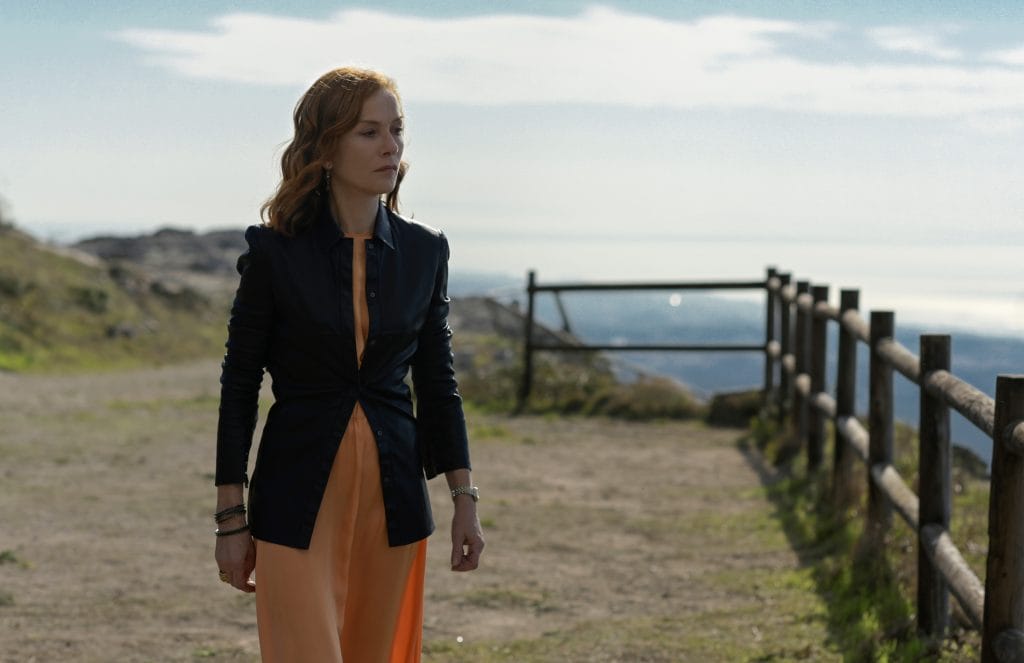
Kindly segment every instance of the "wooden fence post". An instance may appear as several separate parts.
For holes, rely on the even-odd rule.
[[[776,326],[776,304],[777,296],[768,286],[769,282],[778,275],[775,267],[768,267],[766,277],[766,306],[765,329],[764,375],[763,396],[763,405],[767,408],[773,401],[775,361],[769,352],[769,347],[776,338],[775,330]]]
[[[791,318],[792,306],[784,301],[780,295],[779,302],[780,324],[780,376],[778,422],[781,426],[792,405],[792,377],[785,369],[783,358],[793,353],[792,316]],[[783,273],[778,275],[780,280],[780,290],[789,286],[792,277],[791,273]]]
[[[869,413],[869,453],[867,477],[868,491],[867,532],[877,546],[882,540],[892,523],[892,506],[880,488],[876,486],[871,476],[871,469],[879,464],[891,463],[893,448],[893,366],[877,352],[881,341],[893,338],[894,332],[894,313],[889,311],[872,311],[870,316]]]
[[[534,270],[529,270],[527,287],[528,301],[524,335],[523,372],[518,401],[516,407],[516,412],[522,412],[526,406],[532,386],[533,372],[533,338],[534,308],[536,273]]]
[[[859,290],[843,289],[840,293],[840,325],[839,329],[836,383],[836,418],[855,416],[858,337],[843,326],[842,317],[848,311],[857,311],[859,307]],[[854,454],[840,434],[836,430],[834,434],[833,477],[833,500],[838,510],[844,511],[852,506],[859,493],[858,487],[853,483],[855,462]]]
[[[816,285],[811,289],[814,305],[809,313],[811,331],[808,368],[811,380],[811,399],[817,393],[825,391],[826,373],[826,359],[828,319],[815,314],[814,307],[820,302],[827,302],[830,288],[826,285]],[[825,436],[826,416],[816,407],[808,407],[808,470],[816,470],[821,466]]]
[[[1014,425],[1024,420],[1024,375],[1001,375],[997,377],[995,403],[988,531],[989,543],[985,582],[985,597],[982,640],[982,663],[993,663],[1020,660],[1021,633],[1024,629],[1024,521],[1024,456],[1009,447],[1009,438]]]
[[[809,317],[799,306],[795,301],[796,316],[794,335],[794,351],[795,367],[794,384],[799,376],[807,372],[809,333]],[[799,452],[806,448],[807,441],[808,413],[807,400],[794,385],[792,416],[792,426],[794,434],[791,451]],[[797,299],[801,295],[809,292],[809,281],[798,281],[796,289]]]
[[[919,438],[919,517],[918,540],[923,542],[922,531],[926,525],[937,525],[948,531],[951,517],[951,458],[949,408],[943,399],[932,396],[924,386],[927,376],[933,371],[950,369],[950,335],[922,335],[920,339]],[[941,573],[925,550],[924,545],[918,544],[918,581],[917,598],[919,631],[932,637],[941,638],[948,627],[949,613],[949,588]]]

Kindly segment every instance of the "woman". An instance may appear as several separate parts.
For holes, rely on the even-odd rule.
[[[282,182],[262,209],[266,224],[246,230],[248,251],[239,258],[240,283],[232,308],[224,361],[217,447],[216,559],[222,580],[243,591],[255,593],[262,660],[364,663],[419,661],[426,537],[434,530],[425,480],[444,472],[454,501],[451,568],[457,572],[476,569],[484,543],[476,511],[477,490],[471,483],[465,420],[452,366],[447,289],[448,245],[443,233],[397,215],[398,189],[405,173],[402,110],[394,81],[373,71],[342,67],[325,74],[302,96],[294,112],[295,135],[282,158]],[[264,367],[272,374],[275,401],[266,419],[250,484],[246,472]],[[410,366],[417,403],[415,413],[405,378]],[[248,483],[249,507],[243,506],[243,488]]]

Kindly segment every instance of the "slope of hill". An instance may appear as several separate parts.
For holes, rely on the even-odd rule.
[[[126,262],[100,260],[73,250],[51,247],[8,225],[0,225],[0,370],[78,370],[92,367],[171,362],[190,357],[215,355],[223,345],[224,325],[223,302],[185,285],[157,278]]]

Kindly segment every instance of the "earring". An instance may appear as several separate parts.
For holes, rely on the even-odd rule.
[[[326,191],[329,191],[330,187],[330,177],[331,169],[325,168],[323,169],[322,188]],[[317,187],[315,190],[315,195],[320,196],[321,194],[320,189],[321,187]]]

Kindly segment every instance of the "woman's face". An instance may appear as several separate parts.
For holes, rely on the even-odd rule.
[[[380,89],[367,98],[363,105],[357,125],[340,139],[331,163],[332,188],[342,196],[378,196],[391,192],[396,186],[398,171],[404,148],[402,112],[396,96],[388,90]]]

